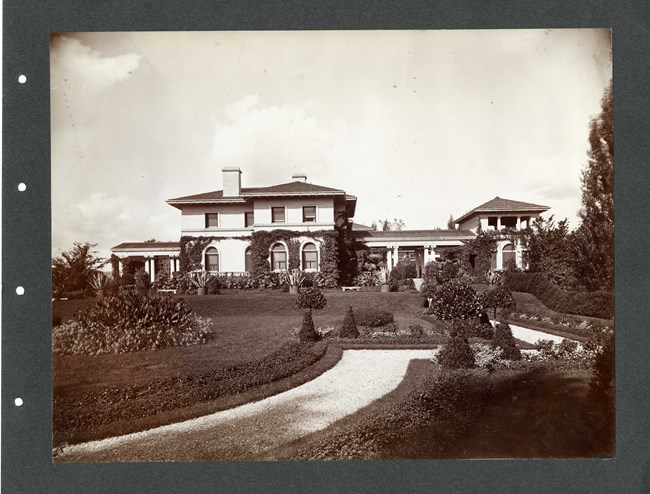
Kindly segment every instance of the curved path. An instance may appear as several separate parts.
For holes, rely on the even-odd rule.
[[[396,388],[402,380],[411,359],[430,359],[436,350],[346,350],[338,364],[315,379],[285,392],[262,400],[194,419],[122,436],[68,446],[57,453],[56,461],[73,462],[112,461],[187,461],[245,459],[272,448],[325,428],[344,417],[366,406]]]

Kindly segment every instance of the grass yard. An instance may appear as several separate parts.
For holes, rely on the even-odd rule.
[[[154,378],[158,379],[206,372],[215,368],[251,362],[272,354],[291,339],[293,331],[301,326],[304,311],[295,307],[295,296],[277,291],[257,292],[232,291],[221,295],[183,296],[193,312],[212,319],[214,339],[205,345],[178,347],[116,355],[108,354],[93,356],[54,356],[54,395],[75,392],[95,391],[107,386],[142,384]],[[431,326],[414,314],[422,306],[419,294],[325,291],[328,305],[325,309],[312,312],[315,326],[341,326],[346,308],[381,307],[394,313],[396,323],[402,327],[417,323],[426,328]],[[92,299],[53,302],[53,313],[61,316],[64,321],[70,320],[74,312],[83,309]]]
[[[260,388],[263,395],[284,391],[289,386],[325,370],[337,362],[331,358],[323,365],[316,365],[322,354],[316,355],[306,349],[287,354],[283,352],[294,339],[293,334],[302,323],[303,311],[295,307],[296,296],[280,292],[247,292],[234,291],[212,296],[183,296],[193,312],[212,320],[214,339],[205,344],[117,354],[53,356],[55,438],[71,442],[106,436],[117,431],[132,431],[206,413],[213,410],[242,403],[256,396],[253,388]],[[416,323],[428,329],[430,324],[414,315],[422,303],[419,294],[326,291],[328,306],[322,310],[312,312],[315,325],[340,327],[348,306],[355,308],[380,307],[394,313],[396,323],[404,328]],[[64,321],[71,319],[75,311],[82,310],[92,299],[53,302],[53,313],[61,316]],[[241,395],[245,401],[226,399],[232,395]],[[286,381],[291,373],[298,373],[295,381]],[[296,360],[293,364],[282,359]]]

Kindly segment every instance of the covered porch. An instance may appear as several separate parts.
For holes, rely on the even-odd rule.
[[[164,273],[170,276],[179,270],[180,266],[179,260],[180,252],[180,246],[178,242],[142,242],[140,243],[123,243],[116,246],[111,249],[112,253],[119,258],[119,263],[118,267],[120,276],[127,272],[133,274],[137,271],[142,269],[149,275],[149,279],[152,284],[160,273]]]

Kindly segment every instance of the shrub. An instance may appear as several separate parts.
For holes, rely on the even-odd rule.
[[[614,317],[614,295],[610,292],[586,292],[566,291],[562,290],[546,279],[539,273],[523,273],[507,272],[505,276],[504,284],[512,291],[527,292],[535,296],[547,306],[555,311],[570,314],[574,314],[599,318],[610,319]]]
[[[494,330],[491,324],[483,324],[477,319],[475,319],[466,321],[458,320],[455,323],[456,327],[462,327],[463,330],[468,337],[473,337],[491,340],[494,335]]]
[[[408,278],[400,280],[399,281],[398,291],[406,291],[415,290],[415,286],[414,282],[412,278]]]
[[[353,282],[354,286],[379,286],[379,280],[374,272],[363,272],[354,278]]]
[[[317,327],[315,332],[319,335],[318,336],[319,341],[320,339],[331,338],[336,336],[336,332],[335,327],[331,325],[327,325],[328,326]]]
[[[319,335],[315,330],[313,320],[310,312],[305,311],[303,318],[303,322],[301,328],[299,332],[299,337],[300,341],[305,342],[314,342],[319,339]]]
[[[219,294],[220,290],[220,281],[218,277],[214,276],[208,279],[205,286],[206,290],[207,293],[211,295]]]
[[[499,347],[495,347],[487,344],[480,343],[473,346],[476,367],[492,371],[501,363],[503,356],[503,349]]]
[[[57,327],[53,333],[53,353],[58,354],[80,354],[121,353],[183,345],[192,345],[204,343],[212,336],[210,332],[211,321],[193,315],[182,299],[176,299],[156,294],[145,294],[135,290],[122,290],[119,295],[96,300],[93,304],[88,305],[84,312],[75,315],[75,320]]]
[[[327,306],[327,301],[321,292],[319,288],[315,287],[307,288],[303,290],[298,294],[296,303],[296,307],[305,309],[309,309],[310,314],[312,309],[321,309]]]
[[[391,274],[398,280],[411,279],[417,277],[417,272],[416,268],[415,263],[409,262],[400,262],[392,269]]]
[[[494,331],[494,336],[492,342],[493,347],[500,348],[502,351],[502,358],[506,360],[521,360],[521,353],[515,342],[510,326],[507,323],[497,324],[497,325]]]
[[[431,297],[430,312],[437,318],[441,320],[466,319],[479,315],[482,309],[482,304],[474,289],[457,279],[453,279],[436,286],[430,293]]]
[[[123,286],[130,286],[135,285],[135,277],[133,273],[128,272],[124,272],[121,277],[120,280],[120,285]]]
[[[514,309],[516,305],[511,292],[509,289],[502,285],[498,285],[493,288],[491,288],[481,293],[480,295],[483,307],[495,310],[494,311],[494,317],[496,320],[497,314],[497,309],[500,308],[510,311]]]
[[[457,263],[451,262],[445,262],[442,267],[438,272],[438,282],[442,283],[458,277],[460,272],[460,268]]]
[[[340,331],[340,337],[345,338],[358,338],[359,334],[358,328],[357,328],[353,311],[351,305],[345,314],[341,330]]]
[[[424,329],[421,325],[417,324],[413,325],[409,325],[409,332],[411,336],[418,338],[424,337],[425,336]]]
[[[150,282],[149,275],[146,271],[142,270],[138,270],[134,275],[135,283],[136,290],[142,293],[146,292],[150,287]]]
[[[467,338],[463,332],[453,332],[450,340],[439,352],[436,359],[437,363],[446,369],[452,369],[471,368],[475,367],[475,357]]]
[[[378,327],[390,324],[394,322],[394,317],[392,312],[379,308],[374,307],[370,308],[363,308],[355,310],[355,320],[357,325],[369,327]]]

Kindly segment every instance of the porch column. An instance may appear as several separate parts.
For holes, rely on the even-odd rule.
[[[118,261],[118,275],[121,276],[123,275],[123,260],[120,258]]]
[[[145,272],[148,274],[150,274],[150,269],[149,260],[151,260],[147,257],[145,257],[144,268]]]
[[[386,259],[387,269],[392,269],[393,263],[392,265],[393,249],[392,247],[387,247],[387,255]]]
[[[415,259],[416,277],[418,278],[422,277],[422,268],[424,253],[424,249],[420,250],[420,248],[419,247],[416,251]]]
[[[496,229],[499,230],[501,229],[501,217],[499,216],[497,216],[497,222]]]
[[[517,219],[517,223],[516,228],[517,230],[521,230],[521,216],[518,216]]]
[[[175,271],[175,258],[172,256],[171,255],[169,260],[170,262],[170,275],[174,273]]]

